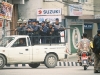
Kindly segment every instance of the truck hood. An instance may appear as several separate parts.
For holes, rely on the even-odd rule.
[[[5,50],[7,49],[4,47],[0,47],[0,53],[4,51]]]

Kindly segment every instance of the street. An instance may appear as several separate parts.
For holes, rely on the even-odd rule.
[[[25,68],[20,67],[16,68],[5,68],[1,70],[0,71],[0,75],[34,75],[32,74],[37,75],[75,75],[73,74],[77,75],[81,75],[79,74],[84,75],[95,75],[93,72],[93,66],[90,66],[87,70],[83,70],[83,67],[79,66],[76,67],[76,66],[71,67],[73,66],[65,67],[61,67],[51,68],[47,68],[44,66],[40,66],[40,67],[33,69],[29,67],[23,67]]]
[[[68,60],[67,59],[66,64],[65,66],[61,61],[60,65],[61,64],[60,66],[58,62],[58,64],[57,67],[53,68],[46,68],[43,64],[41,65],[37,68],[33,68],[33,69],[28,66],[28,63],[27,65],[23,67],[20,65],[18,67],[14,67],[12,64],[10,67],[4,67],[4,69],[0,70],[0,75],[34,75],[32,74],[37,75],[81,75],[79,74],[84,75],[97,75],[95,74],[94,74],[93,70],[93,66],[89,66],[87,70],[84,70],[83,67],[78,65],[79,64],[75,65],[70,65],[72,64],[68,65],[67,62],[69,62],[69,63],[73,62],[73,63],[77,61],[77,55],[75,54],[71,54],[73,55],[69,55]]]

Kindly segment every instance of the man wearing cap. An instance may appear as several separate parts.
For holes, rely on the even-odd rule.
[[[95,55],[94,60],[94,73],[100,73],[100,28],[99,30],[98,28],[97,33],[94,38],[93,43],[93,47],[94,57]]]
[[[33,20],[32,25],[33,38],[33,42],[36,44],[40,43],[39,42],[39,26],[37,25],[37,21],[35,20]]]
[[[59,43],[60,41],[60,32],[65,30],[64,26],[59,23],[59,19],[57,17],[56,19],[56,23],[55,21],[54,27],[57,28],[58,32],[57,30],[56,35],[57,36],[56,39],[57,37],[56,42]]]
[[[55,34],[57,30],[57,28],[53,27],[53,23],[49,23],[48,31],[47,32],[47,36],[49,36],[48,39],[47,44],[48,42],[51,43],[56,43],[56,41]]]
[[[44,20],[41,24],[40,32],[41,38],[41,43],[46,43],[46,42],[47,36],[46,38],[47,34],[47,29],[48,31],[47,25],[46,27]]]
[[[23,20],[21,19],[19,19],[17,23],[18,23],[18,25],[15,29],[16,32],[17,30],[18,34],[19,35],[23,35]]]

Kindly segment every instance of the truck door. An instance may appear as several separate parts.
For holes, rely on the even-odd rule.
[[[29,45],[28,47],[27,38],[20,38],[16,40],[11,47],[9,51],[9,57],[11,62],[16,62],[18,63],[25,62],[23,63],[28,62],[30,61],[30,55],[33,55],[29,53],[31,52],[30,51],[32,50],[30,47]]]

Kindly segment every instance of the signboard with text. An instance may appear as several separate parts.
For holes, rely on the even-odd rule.
[[[69,16],[82,16],[82,5],[77,5],[79,4],[75,5],[77,4],[69,4]]]
[[[61,9],[37,9],[37,15],[61,15]]]
[[[84,29],[93,29],[93,24],[84,24]]]
[[[100,19],[100,14],[96,15],[95,14],[95,19]]]
[[[84,20],[80,19],[68,19],[68,24],[71,25],[83,25],[84,24]]]

